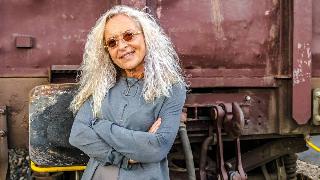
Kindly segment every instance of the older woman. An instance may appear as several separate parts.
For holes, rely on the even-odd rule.
[[[81,68],[82,71],[79,90],[71,104],[71,108],[76,115],[69,139],[70,143],[87,154],[90,158],[82,179],[94,179],[152,180],[162,180],[169,179],[168,161],[166,157],[174,141],[179,127],[180,117],[186,94],[185,84],[179,64],[179,59],[169,39],[150,14],[125,6],[115,6],[104,14],[97,22],[88,36]]]

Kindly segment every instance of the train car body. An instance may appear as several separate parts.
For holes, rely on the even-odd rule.
[[[235,169],[238,150],[242,152],[242,167],[252,178],[256,177],[255,173],[265,175],[268,168],[271,178],[295,176],[287,168],[293,163],[287,163],[294,153],[306,150],[304,135],[320,133],[319,103],[320,89],[320,1],[312,0],[200,0],[139,0],[51,1],[21,0],[23,1],[0,1],[0,85],[0,120],[8,122],[0,124],[0,129],[6,129],[4,136],[9,142],[0,141],[4,153],[1,157],[5,156],[5,149],[19,147],[29,148],[31,160],[39,166],[61,166],[78,165],[86,160],[79,151],[79,156],[74,156],[72,148],[67,141],[69,129],[72,123],[72,116],[51,116],[56,109],[65,109],[70,101],[77,85],[69,84],[59,85],[55,83],[75,82],[78,66],[81,62],[83,50],[87,34],[99,16],[113,5],[122,4],[140,8],[148,7],[146,11],[154,15],[172,40],[181,60],[190,89],[185,105],[185,122],[196,168],[197,178],[216,178],[222,171],[231,172],[231,170],[221,170],[221,156]],[[232,141],[232,122],[229,129],[223,123],[221,135],[215,133],[218,125],[212,115],[214,107],[223,107],[225,116],[230,115],[229,121],[238,121],[241,125],[240,141]],[[187,175],[181,144],[181,134],[170,154],[172,180]],[[267,163],[275,164],[275,171],[266,166]],[[288,170],[283,174],[279,173],[281,167]],[[241,116],[235,112],[238,106],[241,111]],[[285,161],[285,167],[278,165]],[[56,101],[65,106],[55,105]],[[60,129],[59,125],[65,127],[67,129]],[[240,143],[241,148],[234,145]],[[225,148],[219,149],[223,143]],[[215,156],[221,152],[220,158]]]

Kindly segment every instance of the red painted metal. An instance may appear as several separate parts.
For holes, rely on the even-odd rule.
[[[247,92],[227,93],[217,93],[219,92],[211,93],[204,93],[200,94],[194,93],[188,94],[185,105],[188,109],[189,118],[199,123],[200,117],[209,116],[203,112],[206,112],[206,107],[211,107],[216,104],[223,102],[237,102],[240,106],[244,114],[244,119],[246,122],[242,131],[242,135],[265,134],[274,133],[278,133],[277,129],[277,125],[273,119],[275,118],[273,111],[270,112],[269,107],[275,107],[275,102],[271,99],[274,99],[273,94],[267,91],[262,92],[256,91]],[[190,112],[194,109],[194,113]]]
[[[223,87],[277,87],[276,80],[272,77],[254,78],[253,76],[252,78],[246,77],[222,77],[202,78],[192,78],[192,77],[187,79],[190,84],[190,88],[202,88]]]
[[[292,116],[295,121],[299,124],[306,124],[311,117],[311,59],[312,25],[312,0],[308,0],[302,1],[298,0],[294,0],[294,7],[293,14],[294,12],[293,41],[293,65],[292,96]]]
[[[31,1],[25,0],[23,1],[0,1],[0,20],[1,24],[0,33],[0,59],[1,63],[0,72],[0,77],[16,76],[18,74],[23,74],[27,69],[31,69],[28,74],[32,77],[36,77],[42,74],[43,69],[49,69],[51,65],[66,65],[81,64],[83,50],[87,34],[99,16],[109,8],[118,2],[115,0],[97,0],[93,1],[89,0],[75,1]],[[32,37],[32,48],[16,48],[16,42],[19,47],[30,46],[26,37]],[[49,73],[45,74],[48,78]]]
[[[227,171],[225,167],[224,154],[223,144],[222,135],[222,129],[225,112],[222,108],[221,106],[214,106],[211,113],[212,115],[211,114],[212,119],[214,119],[213,123],[215,128],[215,132],[217,136],[216,156],[217,166],[217,179],[222,180],[228,180],[228,176]]]
[[[140,9],[144,8],[146,5],[146,0],[121,0],[121,4],[124,5],[130,6],[133,7]]]
[[[237,157],[236,164],[236,168],[235,168],[236,170],[239,174],[241,180],[246,180],[248,179],[247,175],[244,171],[242,163],[241,152],[240,142],[240,138],[238,136],[238,139],[237,137],[235,141],[236,145],[236,157],[237,155],[236,159]]]
[[[250,78],[255,77],[270,77],[275,76],[278,69],[278,61],[282,62],[278,57],[278,53],[277,41],[279,41],[279,31],[280,27],[278,19],[280,19],[279,6],[279,1],[255,1],[251,0],[241,1],[220,0],[204,1],[191,0],[185,1],[158,1],[156,12],[158,20],[172,39],[176,47],[185,68],[192,77],[196,76],[205,77],[221,77],[225,78],[232,77],[246,77]],[[207,82],[196,79],[192,82],[197,83],[196,87],[212,87],[213,83],[208,84]],[[240,87],[252,87],[251,82],[242,82]],[[223,80],[222,84],[227,83],[229,80]],[[265,86],[271,84],[264,84]]]
[[[15,44],[17,48],[32,48],[33,46],[33,38],[29,36],[17,36],[15,40]]]

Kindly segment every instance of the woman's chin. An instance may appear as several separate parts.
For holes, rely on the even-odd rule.
[[[128,62],[123,64],[121,68],[125,70],[132,70],[136,69],[139,65],[139,63],[134,63],[137,61],[133,60],[131,60]]]

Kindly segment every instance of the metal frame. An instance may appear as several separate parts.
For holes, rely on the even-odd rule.
[[[0,105],[0,179],[6,179],[8,172],[8,148],[7,131],[7,109],[5,105]]]

